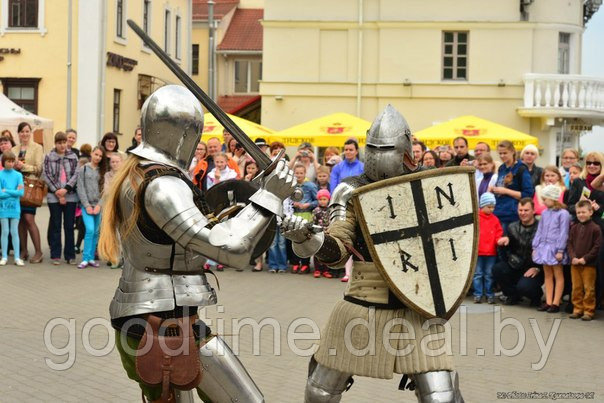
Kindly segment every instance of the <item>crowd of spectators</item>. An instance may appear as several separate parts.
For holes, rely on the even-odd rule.
[[[495,303],[497,290],[506,304],[518,304],[525,298],[531,304],[546,312],[558,312],[566,294],[570,296],[569,306],[574,306],[573,316],[587,320],[593,318],[595,307],[601,303],[604,289],[604,247],[602,243],[604,195],[603,154],[598,152],[588,153],[581,162],[578,150],[569,149],[562,151],[560,166],[539,166],[539,150],[531,144],[518,151],[510,141],[501,141],[493,151],[487,143],[479,142],[471,151],[465,137],[457,137],[452,144],[429,149],[420,141],[413,141],[413,155],[420,170],[459,166],[473,166],[480,214],[480,249],[473,285],[474,302]],[[56,133],[54,148],[45,156],[41,146],[33,142],[30,124],[23,123],[18,126],[18,144],[9,131],[3,131],[0,140],[3,171],[0,176],[1,265],[7,264],[8,252],[12,245],[16,265],[43,262],[40,232],[36,223],[36,208],[19,206],[18,200],[23,191],[23,178],[42,178],[48,187],[47,201],[50,215],[47,237],[52,264],[76,264],[76,254],[83,252],[78,268],[97,267],[96,245],[102,208],[102,196],[126,156],[120,149],[118,135],[107,132],[97,146],[84,144],[76,148],[77,132],[72,129]],[[324,228],[328,227],[328,206],[336,186],[347,177],[362,174],[363,168],[358,142],[352,138],[346,141],[342,150],[329,146],[320,157],[311,143],[302,143],[291,159],[284,152],[286,147],[280,142],[268,143],[259,137],[255,144],[270,157],[287,159],[303,195],[301,200],[284,200],[284,213],[300,216]],[[237,179],[253,182],[261,169],[226,129],[222,140],[217,137],[199,143],[189,170],[192,182],[204,193],[221,182]],[[348,279],[352,262],[348,262],[344,271],[329,268],[316,259],[301,259],[295,256],[288,242],[275,227],[275,236],[264,261],[261,256],[250,263],[255,272],[267,267],[270,272],[303,274],[313,272],[315,277]],[[127,150],[132,150],[142,141],[141,131],[138,127]],[[34,254],[29,257],[28,239],[33,243]]]

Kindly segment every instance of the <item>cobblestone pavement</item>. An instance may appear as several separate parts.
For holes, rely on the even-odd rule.
[[[108,344],[108,331],[92,319],[108,319],[108,306],[121,272],[107,268],[79,270],[74,266],[52,266],[47,256],[44,263],[19,268],[11,264],[0,268],[0,287],[2,320],[0,327],[0,402],[43,401],[140,401],[140,393],[136,384],[129,380],[121,366],[118,353],[109,345],[103,357],[92,354]],[[467,300],[460,311],[451,319],[452,347],[464,397],[469,402],[497,402],[497,392],[592,392],[595,401],[604,401],[604,383],[599,381],[598,369],[603,362],[602,336],[604,332],[604,319],[587,322],[568,319],[566,314],[544,314],[526,306],[502,306],[476,305]],[[223,322],[225,338],[239,353],[241,359],[265,395],[267,402],[301,402],[306,378],[308,357],[295,354],[294,349],[306,350],[312,345],[313,341],[297,340],[293,346],[287,344],[287,331],[294,328],[296,318],[310,318],[322,329],[336,300],[340,299],[345,285],[337,280],[315,279],[308,275],[237,272],[228,269],[217,274],[220,281],[219,306],[207,308],[202,314],[211,319],[214,332]],[[413,393],[397,391],[400,376],[389,381],[357,377],[351,390],[344,394],[343,402],[368,402],[415,401]],[[244,326],[237,337],[233,337],[233,319],[243,323],[244,317],[270,324],[262,329],[259,339],[249,326]],[[542,338],[551,351],[541,370],[531,369],[543,359],[539,347]],[[496,331],[514,318],[522,326],[520,334],[512,325]],[[495,337],[500,334],[504,353],[496,352]],[[548,339],[551,329],[557,329],[556,338]],[[296,332],[310,331],[310,327],[301,326]],[[63,370],[51,369],[62,364],[68,368]],[[67,322],[73,323],[73,332],[68,331]],[[39,222],[47,219],[42,211]],[[272,331],[279,326],[277,337]]]

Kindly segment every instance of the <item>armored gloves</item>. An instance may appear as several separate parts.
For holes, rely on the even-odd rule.
[[[293,173],[284,160],[280,160],[273,171],[267,174],[260,182],[261,188],[249,198],[250,201],[276,215],[282,216],[283,206],[283,201],[291,195],[294,191],[296,182]]]
[[[281,230],[286,238],[291,240],[294,253],[298,256],[303,258],[312,256],[321,249],[325,239],[325,235],[321,227],[315,225],[298,216],[290,216],[284,218],[281,226]]]

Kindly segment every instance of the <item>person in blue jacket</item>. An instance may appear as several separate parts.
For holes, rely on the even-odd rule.
[[[332,168],[330,179],[330,192],[333,193],[335,189],[342,180],[350,176],[356,176],[362,174],[364,170],[364,164],[358,159],[359,149],[358,143],[353,139],[348,139],[344,144],[344,160],[339,163]]]
[[[11,151],[6,151],[2,154],[1,161],[4,168],[0,173],[0,224],[2,229],[2,233],[0,242],[2,250],[2,257],[0,260],[0,266],[7,265],[8,255],[8,244],[9,230],[12,238],[15,262],[16,266],[24,266],[24,263],[19,254],[20,248],[19,241],[18,226],[21,212],[20,205],[20,199],[24,193],[24,186],[22,174],[14,169],[16,158],[15,154]]]
[[[498,170],[497,183],[488,190],[496,195],[496,206],[494,212],[495,216],[499,219],[505,234],[508,224],[519,220],[517,209],[519,200],[526,197],[533,197],[534,193],[534,189],[528,167],[521,161],[516,159],[516,151],[512,142],[505,140],[498,144],[498,153],[502,162]]]

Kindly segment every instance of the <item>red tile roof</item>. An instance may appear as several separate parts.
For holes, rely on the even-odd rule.
[[[234,8],[238,6],[240,0],[215,0],[214,11],[214,19],[220,20]],[[207,21],[208,17],[208,11],[207,0],[193,0],[192,17],[193,21]]]
[[[263,29],[259,21],[263,18],[263,9],[237,9],[222,41],[217,48],[219,50],[256,50],[261,51],[263,46]]]
[[[218,96],[218,104],[226,113],[235,114],[242,109],[251,104],[255,102],[260,100],[261,97],[258,95],[228,95],[224,96]]]

